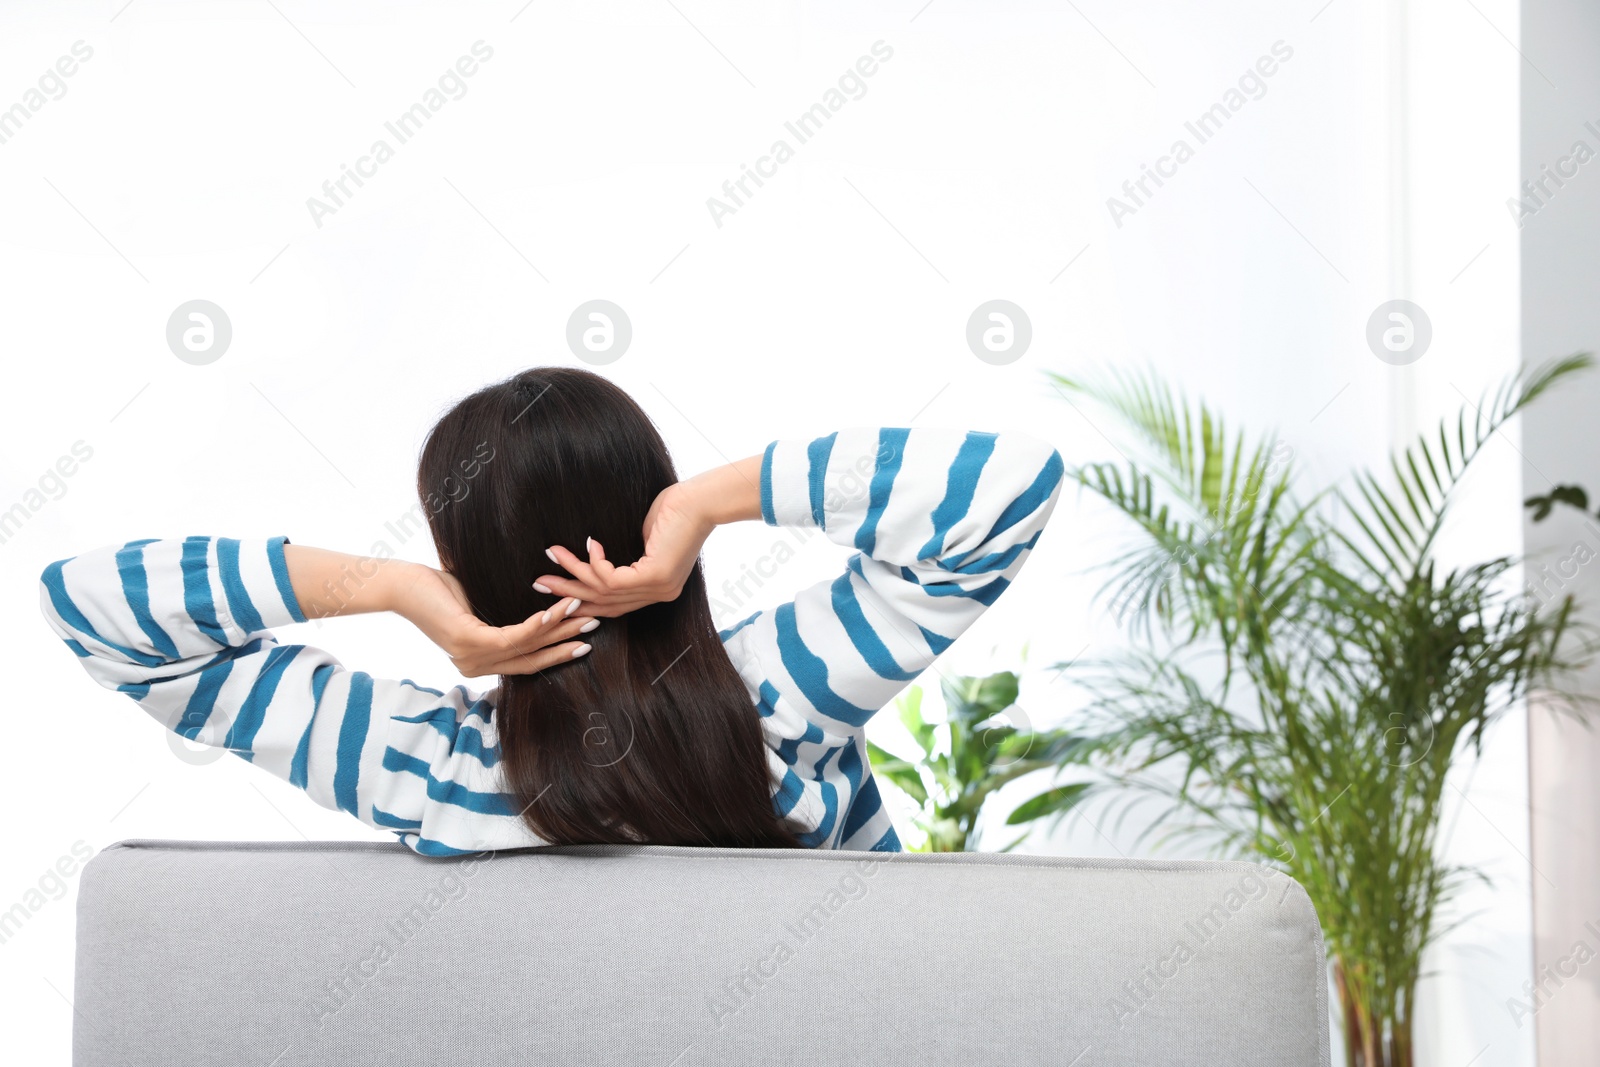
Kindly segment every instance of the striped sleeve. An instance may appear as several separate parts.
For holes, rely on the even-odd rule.
[[[797,795],[817,782],[817,827],[833,824],[832,843],[855,848],[879,847],[884,833],[893,834],[876,803],[877,792],[858,750],[863,725],[943,653],[1007,589],[1035,545],[1058,497],[1065,465],[1054,448],[1029,436],[931,429],[850,429],[816,439],[776,441],[764,453],[760,486],[763,517],[768,524],[816,528],[840,546],[856,550],[839,577],[804,590],[789,603],[758,614],[724,637],[731,656],[757,697],[765,723],[786,765],[773,771]],[[793,709],[796,722],[785,724],[783,708]]]
[[[48,565],[41,578],[41,606],[48,622],[97,683],[131,697],[158,722],[191,741],[221,747],[302,789],[318,804],[350,813],[371,827],[393,832],[412,849],[427,854],[450,854],[539,843],[524,829],[512,797],[499,791],[498,748],[490,703],[461,685],[447,692],[346,669],[332,655],[310,646],[278,643],[270,628],[305,621],[291,588],[281,537],[261,540],[192,537],[180,540],[142,540],[100,549]]]

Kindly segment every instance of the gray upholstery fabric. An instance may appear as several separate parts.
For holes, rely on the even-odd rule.
[[[1321,929],[1303,889],[1284,876],[1244,863],[1139,863],[970,854],[960,856],[602,847],[503,852],[465,860],[423,860],[396,844],[219,844],[131,841],[108,848],[85,868],[79,896],[74,1043],[75,1065],[192,1065],[615,1064],[1064,1064],[1328,1065],[1328,1015]]]

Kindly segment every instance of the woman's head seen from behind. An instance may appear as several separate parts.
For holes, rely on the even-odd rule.
[[[698,565],[678,598],[607,620],[590,635],[591,654],[537,675],[504,676],[494,711],[505,781],[533,833],[552,843],[646,843],[734,847],[787,846],[795,842],[772,809],[767,756],[753,702],[720,644]],[[545,549],[560,544],[586,560],[586,540],[592,536],[619,567],[644,554],[643,521],[657,495],[678,480],[666,446],[645,412],[621,389],[594,373],[570,368],[535,368],[480,390],[457,403],[430,431],[419,463],[418,486],[442,566],[459,581],[475,614],[493,626],[516,624],[560,599],[532,588],[539,574],[560,573]]]

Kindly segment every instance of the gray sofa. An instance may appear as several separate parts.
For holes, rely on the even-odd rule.
[[[1304,891],[1284,875],[1245,863],[1108,862],[991,854],[931,855],[604,847],[545,849],[434,861],[382,844],[250,844],[125,841],[104,851],[85,868],[78,903],[74,1061],[79,1066],[471,1064],[475,1067],[535,1064],[791,1064],[1328,1065],[1327,987],[1320,927]]]

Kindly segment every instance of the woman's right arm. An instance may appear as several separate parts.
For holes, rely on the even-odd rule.
[[[838,579],[805,589],[789,603],[759,614],[738,636],[742,648],[759,659],[776,689],[808,711],[808,718],[843,729],[859,728],[926,669],[996,601],[1025,563],[1055,505],[1064,468],[1060,455],[1048,444],[1022,434],[889,428],[846,430],[817,439],[773,442],[764,453],[760,482],[762,518],[768,525],[817,528],[836,544],[857,550]]]
[[[547,574],[539,582],[558,594],[582,597],[595,614],[612,615],[678,595],[710,530],[720,523],[760,519],[771,525],[816,528],[839,545],[858,550],[838,578],[803,591],[787,604],[751,617],[728,635],[730,645],[759,660],[769,689],[800,707],[808,719],[842,732],[859,728],[927,667],[999,597],[1022,566],[1054,507],[1065,466],[1052,446],[1024,435],[933,429],[848,429],[814,440],[775,441],[762,454],[701,474],[662,493],[646,522],[646,556],[632,566],[616,568],[604,560],[603,547],[591,543],[587,562],[558,545],[550,554],[578,580]]]

